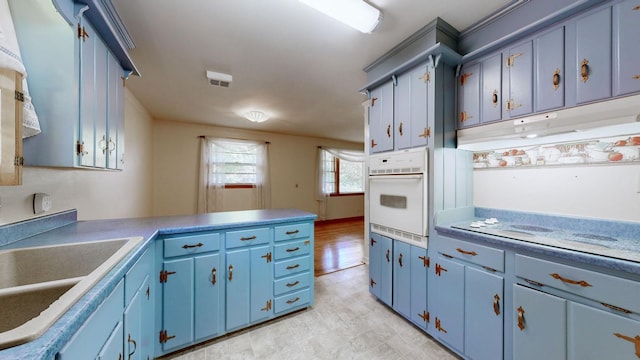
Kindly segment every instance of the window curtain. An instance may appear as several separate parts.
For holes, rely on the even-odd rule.
[[[326,170],[328,154],[343,160],[355,162],[364,162],[364,152],[356,150],[346,150],[331,148],[318,147],[316,163],[316,200],[318,203],[318,218],[322,220],[327,220],[327,209],[329,197],[333,189],[333,185],[336,180],[330,177],[333,176],[333,173],[327,174]]]
[[[224,164],[223,151],[215,151],[214,149],[224,150],[232,144],[242,144],[250,149],[254,149],[256,153],[256,183],[252,186],[253,194],[253,205],[255,209],[271,208],[271,202],[270,191],[269,154],[268,143],[256,141],[200,137],[200,163],[198,187],[197,213],[207,213],[211,212],[224,211],[225,183],[226,175],[224,171],[225,166],[216,166],[216,164]]]

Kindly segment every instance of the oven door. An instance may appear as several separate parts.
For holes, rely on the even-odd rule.
[[[423,174],[413,174],[409,175],[395,175],[369,176],[369,186],[370,222],[376,224],[403,231],[422,236],[428,236],[426,179]]]

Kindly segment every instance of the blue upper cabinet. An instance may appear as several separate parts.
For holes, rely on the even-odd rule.
[[[393,108],[394,96],[394,85],[393,81],[389,81],[370,91],[370,97],[369,118],[370,140],[370,152],[373,153],[388,151],[394,149],[393,140],[394,112]]]
[[[463,67],[460,73],[458,86],[459,92],[459,108],[458,123],[460,127],[466,126],[477,125],[480,121],[480,64],[476,63]]]
[[[544,111],[565,106],[565,71],[564,67],[565,59],[564,53],[565,49],[565,35],[564,26],[549,31],[534,39],[535,59],[535,90],[534,94],[535,104],[535,111]]]
[[[482,69],[481,80],[482,84],[481,101],[481,118],[482,122],[488,122],[500,120],[502,116],[502,94],[502,53],[498,53],[482,61]]]
[[[575,71],[576,97],[576,104],[586,103],[611,97],[612,79],[612,70],[611,51],[612,47],[611,14],[611,8],[609,6],[575,20],[575,46],[576,64],[571,65]]]
[[[395,90],[394,113],[394,144],[396,150],[404,149],[413,147],[424,146],[428,144],[429,125],[429,86],[434,75],[428,64],[422,64],[398,76]]]
[[[640,1],[636,0],[627,0],[613,6],[614,35],[613,49],[614,69],[614,96],[627,94],[640,91],[640,37],[638,34],[640,30]]]
[[[503,87],[506,91],[506,95],[503,99],[505,103],[505,118],[521,116],[532,112],[533,74],[533,52],[532,41],[528,41],[509,48],[504,55],[504,85]]]

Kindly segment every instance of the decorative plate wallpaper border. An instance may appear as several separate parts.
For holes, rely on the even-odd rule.
[[[546,166],[576,164],[613,163],[619,163],[640,162],[640,134],[628,136],[621,136],[576,142],[551,144],[478,152],[473,152],[473,165],[474,169],[491,168],[502,168],[534,166]]]

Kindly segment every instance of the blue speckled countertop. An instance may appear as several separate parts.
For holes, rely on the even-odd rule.
[[[311,221],[316,219],[316,214],[294,209],[269,209],[213,213],[197,215],[86,221],[76,221],[77,215],[75,210],[23,222],[0,227],[0,250],[25,247],[121,238],[143,237],[141,244],[131,252],[45,332],[42,336],[28,343],[0,351],[0,360],[18,359],[36,360],[40,359],[53,360],[56,354],[68,341],[89,316],[113,290],[126,273],[143,253],[153,242],[157,235],[199,231],[205,231],[297,221]]]
[[[467,208],[448,211],[438,215],[436,230],[441,234],[483,243],[509,247],[517,251],[522,250],[620,271],[640,275],[640,262],[636,261],[640,253],[640,223],[571,217],[483,208]],[[511,239],[505,237],[465,230],[457,227],[467,227],[473,220],[495,218],[503,222],[536,225],[566,233],[580,232],[600,235],[620,239],[619,249],[606,249],[590,244],[583,244],[557,239],[551,236],[539,237],[540,243]]]

